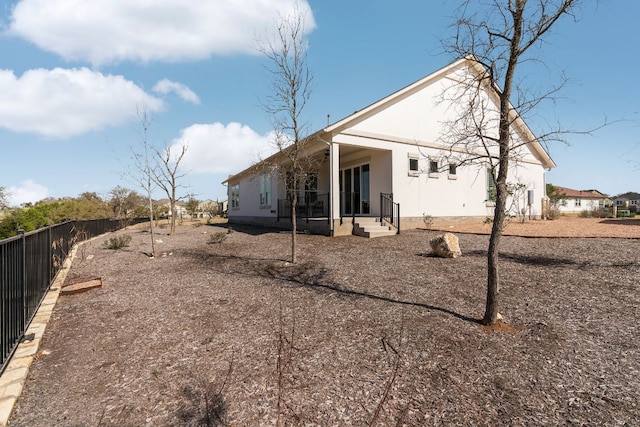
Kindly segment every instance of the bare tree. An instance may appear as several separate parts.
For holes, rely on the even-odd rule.
[[[263,103],[265,111],[270,115],[275,132],[275,143],[280,155],[270,157],[274,162],[264,161],[262,169],[271,175],[276,174],[285,184],[287,195],[291,208],[291,263],[297,263],[297,221],[300,190],[309,179],[318,163],[318,158],[309,153],[308,124],[303,121],[302,114],[311,95],[311,85],[313,77],[307,63],[307,42],[305,38],[305,22],[306,14],[302,12],[297,4],[292,14],[281,18],[277,25],[275,40],[266,40],[260,43],[259,49],[267,59],[267,69],[271,76],[272,88],[271,93]]]
[[[140,143],[138,149],[131,148],[132,157],[134,170],[129,171],[129,175],[144,192],[147,199],[148,207],[148,213],[150,225],[151,251],[150,256],[155,258],[155,242],[154,205],[152,195],[154,190],[155,165],[153,161],[153,149],[152,145],[149,141],[149,131],[153,121],[152,117],[149,115],[145,109],[137,109],[137,115],[141,129],[140,134]]]
[[[531,94],[523,84],[516,80],[518,66],[523,62],[537,60],[532,52],[534,47],[538,52],[545,37],[558,21],[565,16],[572,16],[579,0],[493,0],[479,3],[473,0],[465,0],[459,10],[459,18],[456,23],[457,35],[447,49],[458,56],[472,58],[478,66],[469,81],[463,82],[464,90],[454,95],[464,106],[457,119],[450,127],[447,136],[452,145],[472,154],[460,160],[460,164],[467,163],[485,164],[495,185],[494,197],[495,207],[487,257],[488,268],[486,305],[482,324],[495,324],[498,318],[500,278],[498,264],[499,246],[506,217],[506,207],[509,191],[507,176],[509,169],[521,154],[524,146],[532,142],[536,137],[526,138],[515,128],[522,125],[518,121],[520,116],[531,111],[544,100],[549,98],[563,86],[564,79],[560,78],[560,84],[540,94]],[[542,142],[558,138],[560,129],[555,129],[536,138]],[[495,94],[498,99],[493,99],[488,94]]]
[[[182,144],[177,154],[172,155],[171,146],[167,146],[161,151],[154,149],[157,162],[157,167],[153,169],[153,174],[152,178],[155,184],[163,190],[169,199],[171,219],[170,224],[170,234],[175,234],[175,229],[177,212],[176,209],[176,202],[182,199],[185,196],[177,197],[177,189],[183,187],[177,182],[187,174],[180,172],[180,164],[188,148],[188,144]]]

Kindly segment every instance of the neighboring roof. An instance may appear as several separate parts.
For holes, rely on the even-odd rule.
[[[619,199],[636,200],[640,200],[640,193],[632,192],[627,192],[614,197],[613,199]]]
[[[569,198],[594,199],[606,199],[608,196],[596,190],[576,190],[558,186],[554,185],[554,189],[555,187],[559,194],[560,193]]]
[[[587,190],[581,190],[585,192],[590,192],[595,194],[597,195],[601,195],[605,197],[609,197],[608,195],[599,191],[595,189],[591,189]]]
[[[448,65],[405,87],[378,101],[326,127],[323,131],[327,133],[336,133],[341,131],[387,107],[387,106],[396,102],[409,94],[414,93],[449,74],[457,68],[461,68],[466,65],[470,70],[474,70],[479,75],[485,71],[484,66],[471,55],[466,57],[459,59]],[[552,168],[556,166],[555,163],[542,145],[531,131],[519,114],[515,113],[513,122],[516,128],[524,134],[525,140],[532,141],[527,144],[533,153],[541,162],[545,168]],[[498,95],[500,90],[494,81],[492,85],[487,85],[487,89]],[[515,111],[512,106],[512,111]]]
[[[163,206],[169,206],[170,204],[170,200],[167,198],[162,198],[164,199],[160,199],[153,201],[157,204]],[[186,205],[186,203],[180,200],[176,200],[175,205],[178,206],[182,206]]]

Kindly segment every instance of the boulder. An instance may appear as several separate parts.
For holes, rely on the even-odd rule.
[[[435,254],[440,257],[450,258],[454,258],[458,257],[462,255],[459,245],[457,236],[448,232],[437,236],[430,240],[430,244],[431,248]]]

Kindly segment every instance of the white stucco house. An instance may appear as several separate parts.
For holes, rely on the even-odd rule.
[[[607,195],[593,189],[589,190],[576,190],[564,187],[555,186],[557,192],[565,197],[558,205],[559,212],[563,214],[578,214],[584,211],[594,211],[608,206],[610,202]]]
[[[298,188],[300,203],[298,222],[301,228],[329,235],[351,234],[363,228],[362,223],[375,220],[393,231],[423,227],[425,216],[436,222],[452,222],[482,220],[493,214],[492,194],[495,190],[494,182],[487,170],[488,164],[476,161],[467,163],[465,159],[482,157],[484,152],[452,145],[446,136],[445,123],[453,122],[459,109],[454,96],[448,102],[442,94],[465,85],[471,74],[484,72],[482,66],[471,58],[463,58],[368,106],[310,135],[307,147],[309,156],[316,156],[318,166]],[[285,183],[280,174],[267,172],[258,164],[229,177],[224,183],[228,186],[229,223],[257,224],[286,228],[290,227],[290,210]],[[514,113],[512,131],[516,146],[508,175],[508,182],[518,184],[521,191],[507,205],[520,211],[526,207],[529,215],[540,217],[545,191],[545,170],[555,167],[554,162],[521,118]],[[497,121],[498,95],[494,85],[484,85],[481,98],[490,106],[487,115],[494,115],[493,130]],[[264,162],[285,162],[286,156],[276,153]],[[490,149],[491,156],[497,156],[497,146]]]

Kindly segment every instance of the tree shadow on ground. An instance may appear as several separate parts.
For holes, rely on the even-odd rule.
[[[213,227],[218,228],[225,231],[230,229],[236,231],[244,233],[250,235],[254,236],[266,234],[278,234],[283,233],[290,234],[291,230],[269,227],[264,227],[251,225],[239,224],[217,223],[212,223],[210,224],[206,224],[207,227]],[[307,234],[309,233],[303,230],[298,230],[298,234]]]
[[[585,266],[586,264],[578,262],[569,258],[556,258],[544,256],[531,256],[512,253],[500,253],[499,258],[506,260],[515,262],[520,264],[538,266],[579,266],[577,265]],[[485,250],[473,250],[464,253],[468,256],[487,257],[487,251]]]
[[[634,219],[636,218],[631,219],[621,218],[612,218],[608,219],[605,219],[601,221],[599,221],[599,223],[606,224],[619,225],[636,226],[640,226],[640,219]]]
[[[361,298],[406,306],[412,306],[443,313],[464,321],[474,323],[480,323],[480,319],[473,318],[440,306],[382,296],[349,288],[333,281],[327,277],[328,270],[322,266],[311,262],[292,264],[283,260],[263,259],[231,255],[193,253],[192,255],[205,262],[209,268],[218,267],[220,272],[233,275],[238,274],[274,280],[320,292],[330,292],[346,298]]]

